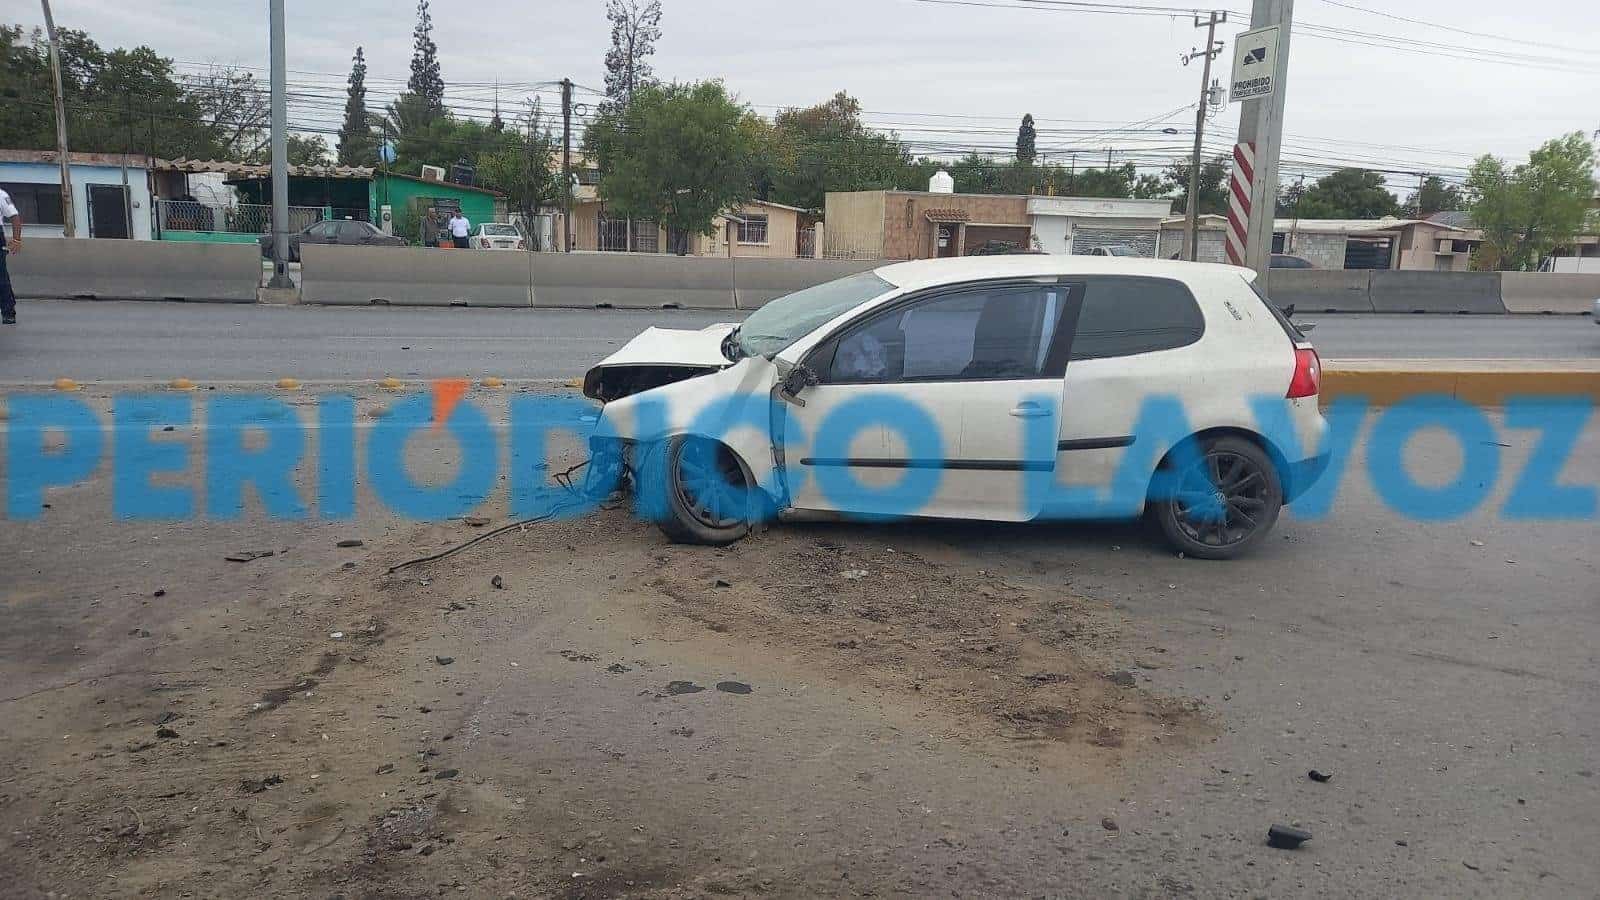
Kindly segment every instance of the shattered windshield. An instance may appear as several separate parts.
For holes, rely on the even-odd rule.
[[[749,316],[739,331],[737,340],[744,356],[773,356],[821,325],[862,303],[892,289],[892,285],[869,271],[804,289],[773,300]]]

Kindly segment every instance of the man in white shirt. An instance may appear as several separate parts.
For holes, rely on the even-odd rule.
[[[468,240],[471,227],[470,221],[457,209],[448,222],[447,226],[456,249],[467,249],[469,245]]]
[[[9,243],[4,241],[3,225],[0,225],[0,323],[7,325],[16,325],[15,295],[10,281],[6,260],[9,254],[19,252],[22,244],[22,230],[23,220],[8,193],[0,188],[0,220],[9,220],[12,225],[12,237]]]

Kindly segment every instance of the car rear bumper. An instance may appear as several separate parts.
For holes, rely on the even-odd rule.
[[[1285,505],[1291,503],[1306,493],[1310,488],[1327,470],[1330,458],[1327,453],[1288,464],[1282,478]]]

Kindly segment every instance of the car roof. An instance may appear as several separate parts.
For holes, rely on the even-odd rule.
[[[1170,278],[1187,281],[1199,278],[1225,275],[1255,279],[1255,270],[1229,265],[1145,258],[1052,254],[1019,254],[1006,256],[982,256],[910,261],[883,266],[873,271],[877,276],[903,289],[917,289],[974,280],[1047,276],[1100,275],[1133,275]]]

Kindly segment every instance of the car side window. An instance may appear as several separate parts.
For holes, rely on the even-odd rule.
[[[1070,358],[1076,360],[1127,356],[1186,346],[1200,340],[1205,328],[1204,317],[1193,295],[1183,283],[1171,279],[1128,276],[1101,276],[1085,278],[1085,293],[1073,340]]]
[[[323,222],[318,224],[308,231],[308,235],[313,237],[322,238],[332,237],[333,233],[334,223],[328,222]]]
[[[824,381],[832,383],[860,383],[1038,378],[1046,369],[1048,352],[1067,300],[1067,287],[1056,285],[972,289],[939,295],[876,315],[845,332],[837,341]]]
[[[343,222],[338,225],[340,237],[344,239],[360,240],[366,236],[367,232],[365,227],[365,223],[351,221],[349,222]]]

